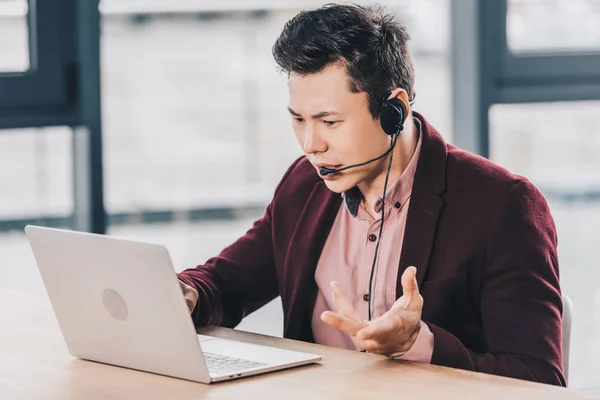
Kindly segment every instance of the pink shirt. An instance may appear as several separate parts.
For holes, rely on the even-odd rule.
[[[381,218],[375,219],[365,210],[359,190],[355,188],[343,194],[344,200],[341,205],[320,257],[315,274],[318,292],[312,319],[312,331],[316,343],[335,347],[358,350],[348,335],[322,322],[320,318],[321,313],[327,310],[334,310],[329,283],[334,280],[338,282],[350,300],[359,316],[364,320],[368,319],[368,300],[371,301],[372,319],[377,318],[389,310],[396,300],[396,285],[407,216],[415,173],[421,148],[421,134],[419,138],[414,154],[405,170],[397,181],[388,188],[384,204],[385,210],[385,221],[373,279],[372,298],[368,299],[369,280]],[[426,324],[421,321],[421,329],[416,342],[410,350],[398,359],[430,363],[433,350],[433,335]],[[382,203],[381,198],[376,205],[376,211],[380,212]]]

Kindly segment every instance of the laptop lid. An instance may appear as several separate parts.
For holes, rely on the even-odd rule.
[[[197,336],[167,250],[164,246],[137,242],[100,235],[27,225],[25,230],[46,289],[69,351],[75,357],[206,383],[210,381]]]

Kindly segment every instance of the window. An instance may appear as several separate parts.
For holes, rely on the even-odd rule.
[[[551,0],[509,0],[507,11],[507,33],[508,45],[511,51],[516,54],[531,53],[575,53],[600,52],[600,0],[571,0],[567,1]]]
[[[504,0],[482,3],[486,17],[487,36],[490,41],[486,50],[494,61],[499,60],[498,68],[492,65],[495,77],[501,85],[509,89],[506,94],[500,96],[500,102],[510,102],[591,99],[598,99],[600,80],[600,0],[577,0],[569,1],[547,0]],[[518,91],[519,86],[526,88],[522,92]],[[516,88],[513,94],[509,91]]]
[[[19,225],[20,221],[49,221],[50,225],[68,225],[68,219],[73,210],[72,145],[70,129],[65,127],[8,130],[0,132],[0,202],[0,230],[10,229]]]
[[[0,54],[3,54],[0,58],[0,73],[5,72],[23,72],[28,70],[30,66],[29,41],[28,22],[27,18],[28,12],[28,6],[26,2],[21,0],[0,0]]]
[[[598,376],[596,372],[600,369],[600,289],[598,285],[600,278],[596,254],[600,232],[600,133],[597,128],[600,124],[600,100],[542,104],[494,105],[490,113],[491,143],[491,158],[512,172],[523,175],[532,181],[542,192],[548,201],[558,232],[558,248],[562,291],[573,299],[577,316],[573,320],[571,345],[570,382],[572,388],[589,390],[598,388]]]
[[[102,67],[106,186],[106,204],[109,214],[134,213],[157,213],[168,210],[190,211],[205,209],[254,207],[261,210],[270,199],[277,183],[291,162],[302,153],[294,137],[286,108],[287,100],[286,77],[278,73],[271,54],[271,48],[284,23],[299,11],[294,10],[195,12],[141,12],[134,16],[112,8],[105,1],[102,25]],[[419,94],[415,110],[424,112],[444,135],[450,136],[450,93],[448,48],[449,30],[449,1],[434,0],[420,3],[390,1],[387,9],[405,22],[410,30],[417,71],[416,89]]]

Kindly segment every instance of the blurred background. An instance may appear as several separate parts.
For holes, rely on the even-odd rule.
[[[177,271],[201,264],[245,232],[264,209],[287,166],[302,153],[294,138],[287,109],[286,77],[278,73],[271,56],[271,47],[285,22],[301,9],[322,5],[317,1],[272,0],[254,1],[230,0],[101,0],[97,14],[98,31],[94,31],[94,10],[75,1],[39,2],[35,11],[25,0],[0,0],[0,129],[0,202],[0,290],[5,288],[43,293],[44,289],[22,229],[28,223],[89,230],[168,245]],[[478,0],[381,0],[382,5],[408,26],[416,68],[417,111],[423,113],[448,141],[485,156],[536,184],[548,199],[559,232],[559,257],[563,290],[573,299],[575,309],[570,367],[570,387],[600,393],[600,263],[595,252],[600,246],[600,83],[600,0],[502,0],[505,14],[499,19]],[[282,336],[282,315],[278,299],[241,322],[240,329]],[[73,23],[64,24],[64,13]]]

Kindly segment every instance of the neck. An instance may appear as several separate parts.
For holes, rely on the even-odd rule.
[[[408,165],[413,155],[417,145],[418,139],[418,129],[414,122],[413,118],[409,117],[406,122],[405,128],[399,136],[395,147],[393,151],[393,158],[388,181],[388,189],[398,180]],[[383,194],[384,185],[389,161],[389,155],[379,161],[373,178],[360,182],[357,186],[363,195],[367,212],[374,217],[378,215],[375,209],[375,205],[378,200]]]

